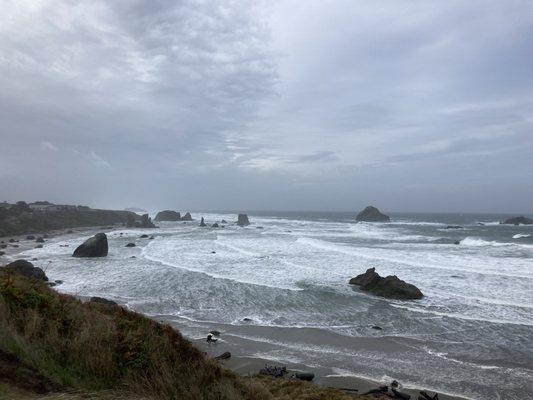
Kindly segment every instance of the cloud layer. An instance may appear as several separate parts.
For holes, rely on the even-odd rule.
[[[113,207],[138,206],[201,209],[309,209],[352,210],[372,202],[387,210],[533,212],[533,156],[533,5],[521,1],[415,2],[404,4],[393,1],[332,1],[306,2],[283,0],[277,2],[213,1],[23,1],[4,1],[0,24],[0,183],[5,200],[40,199]]]

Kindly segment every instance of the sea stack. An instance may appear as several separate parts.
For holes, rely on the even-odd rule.
[[[367,206],[364,210],[357,214],[356,221],[373,222],[390,222],[390,217],[387,215],[381,213],[376,207],[372,206]]]
[[[189,212],[185,212],[187,213],[181,218],[181,221],[191,221],[193,220],[191,214]]]
[[[76,248],[73,254],[73,257],[103,257],[107,256],[108,252],[108,244],[107,237],[105,233],[99,233],[94,236],[88,239],[82,244]]]
[[[237,225],[242,227],[243,226],[251,225],[250,224],[247,214],[238,214],[238,218]]]
[[[172,210],[165,210],[157,213],[156,218],[155,216],[155,221],[180,221],[181,217],[180,213]]]
[[[200,227],[206,227],[207,225],[205,224],[204,217],[201,218]]]
[[[529,218],[527,218],[524,216],[518,216],[520,217],[515,217],[504,220],[502,223],[502,224],[521,225],[519,224],[528,225],[533,224],[533,219]]]
[[[396,275],[382,277],[377,273],[375,272],[375,268],[369,268],[365,273],[357,276],[357,277],[350,279],[349,284],[358,285],[361,290],[370,292],[378,296],[394,299],[407,300],[421,299],[423,296],[422,292],[415,286],[399,279]]]

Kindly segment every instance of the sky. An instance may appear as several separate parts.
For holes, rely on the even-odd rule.
[[[357,211],[370,203],[386,211],[533,213],[533,2],[509,0],[432,1],[330,0],[199,0],[115,0],[0,0],[0,201],[41,200],[98,207],[192,210],[296,210]]]

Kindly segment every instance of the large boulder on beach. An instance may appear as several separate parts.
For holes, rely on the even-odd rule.
[[[3,270],[22,275],[31,278],[42,281],[48,281],[48,278],[42,269],[34,266],[31,262],[23,259],[19,259],[8,264],[3,268]]]
[[[108,252],[108,244],[107,237],[105,233],[99,233],[88,239],[82,244],[76,248],[73,254],[74,257],[102,257],[107,256]]]
[[[185,212],[187,213],[181,218],[181,221],[191,221],[193,220],[191,214],[189,212]]]
[[[519,224],[528,225],[533,224],[533,219],[525,217],[526,216],[521,216],[517,217],[509,218],[503,221],[502,224],[521,225]]]
[[[422,292],[415,286],[399,279],[396,275],[391,276],[381,277],[375,270],[375,268],[369,268],[365,273],[357,276],[357,277],[350,279],[349,284],[358,285],[361,290],[370,292],[378,296],[394,299],[408,300],[421,299],[423,296]]]
[[[156,218],[155,216],[155,221],[180,221],[181,217],[180,213],[172,210],[165,210],[157,213]]]
[[[238,214],[238,218],[237,225],[242,227],[243,226],[251,225],[250,224],[247,214]]]
[[[356,217],[356,221],[373,222],[390,222],[390,217],[380,212],[376,207],[372,206],[367,206],[365,209],[358,213]]]

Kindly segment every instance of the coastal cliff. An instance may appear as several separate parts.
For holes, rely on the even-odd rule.
[[[80,206],[58,206],[50,204],[45,208],[33,208],[24,202],[19,202],[8,207],[0,207],[0,237],[10,235],[16,235],[43,232],[59,229],[81,227],[123,224],[127,222],[128,218],[138,219],[137,214],[129,211],[110,210],[92,209],[88,207]]]

